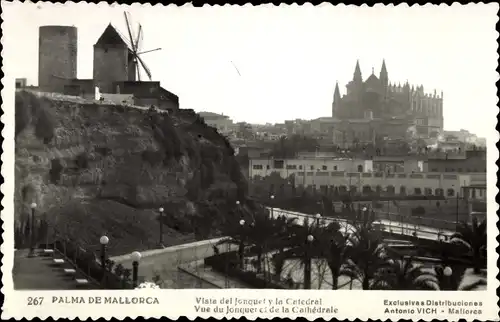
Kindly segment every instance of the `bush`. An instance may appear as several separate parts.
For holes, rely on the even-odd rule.
[[[89,163],[88,156],[84,153],[80,153],[76,158],[76,165],[81,169],[86,169],[89,167]]]
[[[20,93],[16,93],[15,100],[15,137],[25,129],[31,121],[31,112],[29,108],[29,103],[26,98],[22,97]]]
[[[64,168],[60,160],[58,159],[54,159],[52,160],[51,161],[51,167],[49,171],[49,178],[52,183],[57,184],[59,181],[61,177],[61,174]]]
[[[48,144],[53,139],[54,135],[54,122],[52,117],[49,112],[42,108],[40,108],[38,113],[38,117],[37,122],[35,126],[35,136],[40,139],[43,140],[44,144]]]

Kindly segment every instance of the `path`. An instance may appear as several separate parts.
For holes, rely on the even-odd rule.
[[[64,269],[73,269],[70,265],[65,262],[56,265],[52,256],[46,257],[40,256],[32,257],[28,257],[29,249],[23,249],[21,250],[16,250],[14,256],[14,267],[12,273],[13,277],[14,289],[19,290],[74,290],[79,288],[75,274],[66,274]],[[86,285],[86,289],[93,287],[89,285]]]

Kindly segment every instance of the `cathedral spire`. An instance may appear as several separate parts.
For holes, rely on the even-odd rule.
[[[358,59],[355,68],[353,79],[353,81],[358,82],[362,82],[362,76],[359,63],[359,61]]]
[[[334,99],[332,105],[332,117],[334,117],[334,118],[338,116],[338,113],[340,106],[341,99],[340,94],[338,83],[338,80],[336,83],[334,94]]]
[[[338,82],[337,80],[334,93],[334,102],[340,102],[341,96],[340,98],[340,94]]]
[[[379,78],[386,87],[388,84],[388,74],[385,62],[385,59],[383,59],[382,65],[380,73],[380,77]]]

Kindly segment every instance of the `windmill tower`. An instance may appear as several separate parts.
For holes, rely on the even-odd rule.
[[[125,11],[124,15],[127,28],[128,38],[123,37],[119,31],[113,26],[109,24],[94,46],[93,78],[96,86],[98,86],[101,93],[113,93],[117,91],[114,87],[114,82],[141,81],[141,70],[145,73],[148,79],[152,80],[152,75],[150,70],[140,56],[140,55],[151,52],[161,50],[161,48],[152,49],[152,50],[141,51],[143,32],[142,27],[139,23],[137,35],[133,36],[129,15]]]

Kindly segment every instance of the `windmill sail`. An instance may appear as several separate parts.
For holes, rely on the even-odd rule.
[[[142,47],[144,33],[143,30],[142,25],[139,24],[137,36],[133,37],[129,14],[125,11],[124,14],[128,35],[129,36],[128,41],[134,64],[135,71],[138,81],[142,80],[141,79],[141,74],[140,69],[142,68],[146,74],[150,81],[152,77],[151,71],[139,55],[150,52],[160,50],[162,48],[158,48],[141,52],[140,48]]]

